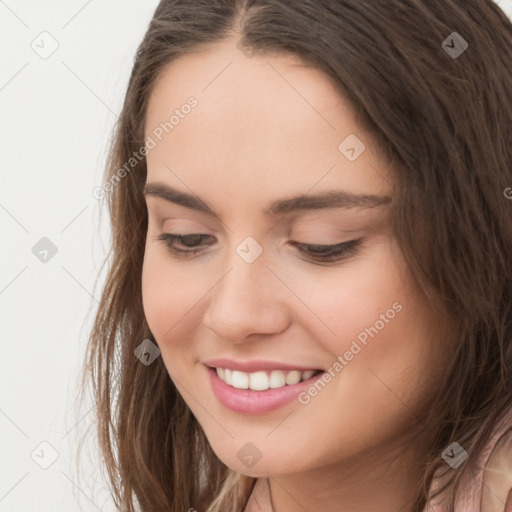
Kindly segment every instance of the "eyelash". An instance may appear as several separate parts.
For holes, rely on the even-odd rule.
[[[296,246],[301,253],[306,255],[313,260],[319,262],[333,262],[342,260],[354,255],[358,252],[362,239],[352,240],[333,245],[303,244],[296,242],[292,242],[292,245]],[[158,240],[164,243],[167,249],[174,255],[178,257],[186,257],[194,255],[201,250],[200,248],[178,249],[175,244],[178,241],[204,239],[211,235],[195,234],[181,235],[165,233],[158,236]]]

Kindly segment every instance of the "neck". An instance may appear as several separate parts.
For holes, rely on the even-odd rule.
[[[379,512],[413,512],[416,490],[422,476],[426,445],[424,439],[420,445],[401,447],[395,445],[392,449],[387,443],[387,449],[381,448],[378,452],[374,449],[369,453],[361,454],[334,464],[305,472],[275,476],[269,475],[268,479],[273,512],[299,512],[321,510],[325,512],[366,512],[370,510],[379,510]]]

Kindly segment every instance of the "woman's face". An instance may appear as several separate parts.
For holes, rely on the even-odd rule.
[[[425,408],[448,354],[434,328],[436,319],[409,273],[393,235],[390,212],[394,193],[389,166],[357,123],[355,113],[327,76],[288,56],[247,56],[232,41],[180,58],[166,67],[151,94],[145,127],[148,144],[148,172],[146,196],[149,220],[142,280],[145,315],[171,379],[198,420],[218,457],[231,468],[251,476],[277,475],[321,468],[390,450]],[[160,239],[163,234],[194,235],[184,239]],[[346,244],[330,249],[313,247]]]

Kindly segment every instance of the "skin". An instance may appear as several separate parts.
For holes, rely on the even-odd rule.
[[[370,209],[338,208],[299,212],[269,219],[262,212],[272,201],[294,195],[334,190],[393,197],[393,177],[387,162],[358,123],[354,111],[326,75],[289,55],[245,56],[231,39],[196,53],[180,57],[165,68],[151,93],[145,126],[147,135],[193,95],[199,103],[147,156],[149,183],[159,182],[198,196],[220,214],[218,218],[147,195],[149,221],[142,280],[144,312],[171,378],[200,423],[215,453],[227,466],[252,477],[269,477],[274,511],[412,511],[411,499],[421,472],[421,457],[430,439],[423,435],[399,455],[398,448],[416,419],[422,415],[451,354],[435,327],[438,323],[411,274],[394,239],[389,205]],[[213,393],[202,361],[219,356],[238,360],[265,359],[327,370],[365,328],[370,327],[397,301],[403,308],[306,406],[295,401],[259,417],[236,413],[224,407]],[[289,243],[334,244],[362,237],[358,252],[338,262],[318,264]],[[186,258],[175,257],[158,237],[162,233],[211,235],[199,253]],[[351,163],[337,147],[352,132],[364,143],[367,149]],[[249,235],[261,245],[263,253],[250,265],[237,254],[236,247]],[[249,469],[236,454],[249,441],[263,454],[259,462]]]

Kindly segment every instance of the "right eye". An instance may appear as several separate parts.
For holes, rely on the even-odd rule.
[[[171,253],[179,256],[183,256],[195,254],[201,250],[202,246],[205,246],[209,244],[198,245],[198,243],[205,239],[212,238],[210,235],[202,234],[188,234],[184,235],[165,233],[160,234],[157,239],[163,243]],[[178,244],[185,248],[185,249],[178,247]]]

